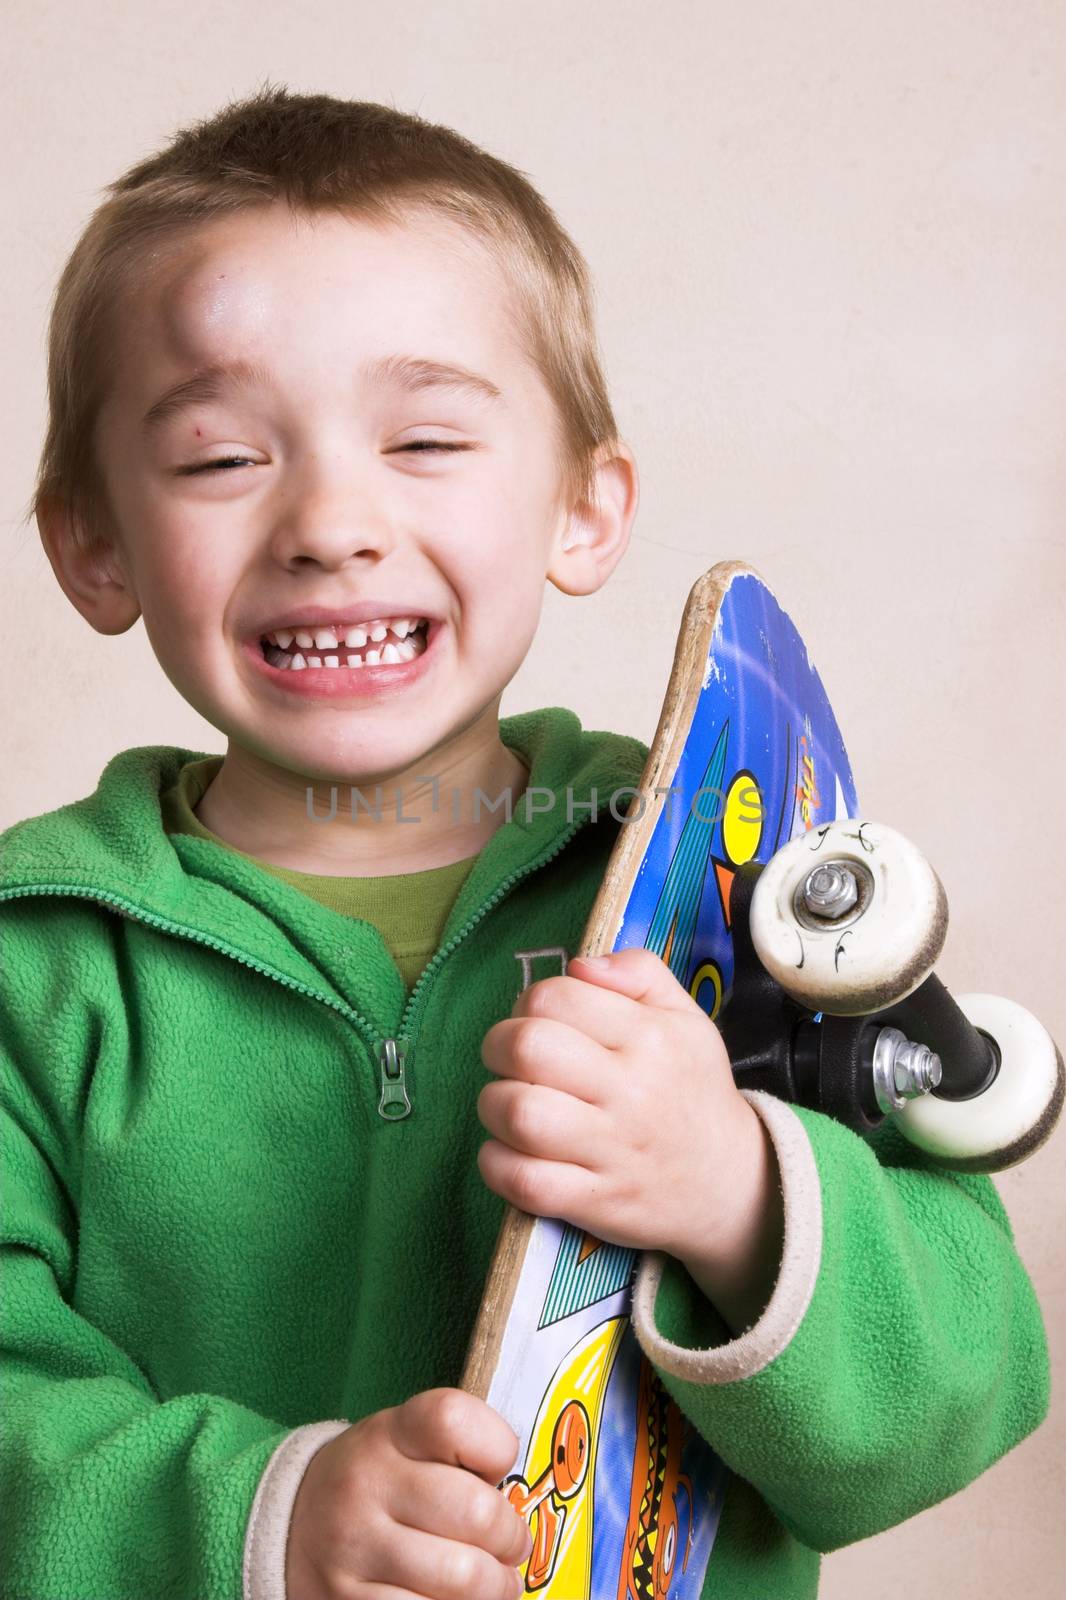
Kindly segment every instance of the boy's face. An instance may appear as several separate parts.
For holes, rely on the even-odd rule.
[[[562,504],[550,396],[517,349],[503,281],[492,259],[465,230],[440,223],[381,228],[326,213],[295,220],[282,205],[233,215],[192,230],[140,279],[117,332],[115,383],[100,415],[97,449],[117,527],[116,559],[161,665],[182,696],[235,744],[299,774],[347,782],[402,771],[482,719],[495,730],[500,693],[522,663],[536,631],[547,576],[572,593],[599,586],[622,555],[624,537],[596,581],[571,590],[564,540],[572,525]],[[342,634],[339,668],[282,672],[263,661],[260,636],[315,606],[343,619],[368,615],[431,619],[428,648],[411,662],[348,670]],[[462,366],[495,384],[499,399],[442,387],[406,390],[396,381],[368,379],[363,368],[395,355]],[[257,363],[264,375],[146,425],[145,415],[168,389],[203,368],[240,361]],[[448,452],[409,448],[421,439],[467,447]],[[239,463],[199,474],[188,469],[227,457]]]

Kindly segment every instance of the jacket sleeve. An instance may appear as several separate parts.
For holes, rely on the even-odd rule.
[[[304,1469],[316,1450],[349,1425],[345,1420],[315,1423],[291,1430],[229,1399],[208,1393],[189,1393],[162,1401],[133,1358],[75,1310],[72,1303],[77,1264],[77,1217],[64,1176],[63,1136],[0,1039],[0,1534],[1,1600],[130,1600],[284,1600],[285,1545],[292,1502]]]
[[[805,1545],[826,1553],[897,1524],[962,1489],[1039,1425],[1048,1411],[1050,1383],[1047,1341],[1035,1291],[1016,1251],[1007,1214],[990,1177],[939,1168],[886,1120],[868,1141],[828,1116],[756,1091],[742,1091],[767,1127],[776,1152],[784,1201],[784,1238],[780,1268],[770,1299],[755,1324],[736,1336],[677,1259],[660,1252],[644,1252],[638,1263],[632,1310],[634,1333],[663,1384],[726,1465],[756,1488],[786,1528]]]

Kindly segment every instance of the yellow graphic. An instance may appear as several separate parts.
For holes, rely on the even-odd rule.
[[[760,798],[754,774],[742,769],[734,776],[725,799],[722,821],[722,834],[725,851],[730,862],[737,866],[745,864],[755,856],[761,842],[763,818]]]
[[[706,960],[696,969],[690,988],[690,994],[713,1021],[722,1003],[723,987],[721,973],[716,963],[711,960]],[[700,993],[704,985],[709,985],[709,992]]]
[[[812,827],[814,810],[821,804],[816,781],[814,762],[809,750],[807,737],[802,735],[799,742],[801,750],[799,781],[796,787],[796,797],[800,803],[800,811],[806,829]]]
[[[611,1370],[628,1318],[610,1318],[581,1340],[554,1375],[539,1408],[521,1474],[512,1474],[500,1485],[516,1512],[528,1522],[535,1545],[525,1567],[525,1592],[551,1600],[570,1600],[590,1593],[592,1562],[594,1508],[592,1492],[601,1416]]]

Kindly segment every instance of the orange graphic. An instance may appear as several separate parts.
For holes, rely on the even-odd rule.
[[[727,929],[731,928],[731,908],[730,904],[732,888],[736,872],[714,857],[712,859],[724,921]]]
[[[531,1485],[521,1475],[507,1479],[506,1498],[520,1517],[530,1522],[534,1545],[526,1567],[525,1590],[532,1593],[544,1587],[554,1570],[567,1509],[563,1502],[572,1498],[582,1486],[588,1468],[590,1449],[590,1425],[588,1413],[580,1401],[572,1400],[564,1405],[558,1416],[552,1436],[549,1463]]]
[[[675,908],[669,929],[665,946],[661,954],[661,958],[666,965],[669,966],[675,935],[677,930],[678,916],[678,909]]]
[[[692,1541],[692,1482],[681,1470],[683,1414],[652,1373],[649,1363],[642,1356],[637,1407],[637,1428],[628,1523],[624,1537],[617,1600],[666,1600],[672,1578],[678,1537],[677,1488],[684,1485],[689,1509],[688,1530],[681,1572],[686,1569]]]

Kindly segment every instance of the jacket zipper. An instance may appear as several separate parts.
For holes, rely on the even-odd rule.
[[[377,1048],[381,1089],[378,1113],[388,1120],[399,1120],[409,1115],[412,1108],[408,1094],[405,1073],[414,1030],[413,1014],[421,1005],[425,985],[435,970],[488,912],[507,892],[514,882],[545,865],[559,853],[579,829],[591,820],[588,816],[572,823],[547,851],[507,876],[489,898],[433,957],[421,973],[409,997],[400,1021],[400,1034],[397,1038],[382,1040]]]
[[[73,884],[30,884],[0,891],[0,902],[32,894],[68,894],[118,908],[133,920],[210,947],[293,990],[325,1003],[353,1023],[377,1057],[381,1090],[378,1112],[387,1121],[399,1121],[413,1110],[406,1085],[406,1066],[414,1032],[407,1019],[421,1005],[427,979],[455,947],[519,879],[550,861],[591,818],[585,817],[573,823],[546,852],[507,876],[492,895],[450,940],[436,952],[419,977],[405,1007],[398,1037],[378,1040],[373,1024],[362,1013],[281,973],[220,940],[146,910],[120,895]]]

